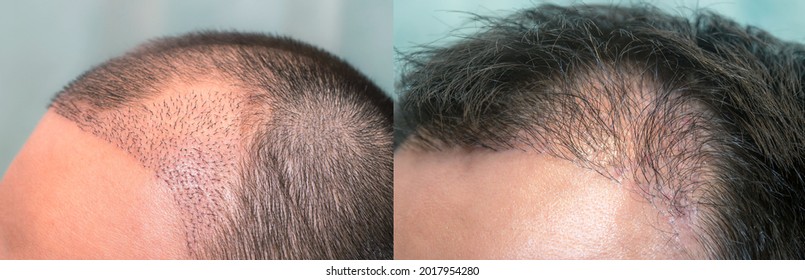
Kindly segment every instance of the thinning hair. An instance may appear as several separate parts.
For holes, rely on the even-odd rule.
[[[110,60],[86,72],[57,95],[50,106],[55,112],[77,123],[80,128],[113,143],[133,156],[145,167],[153,170],[163,187],[170,189],[183,224],[189,257],[220,259],[387,259],[392,257],[392,103],[378,87],[343,61],[317,48],[288,38],[233,32],[202,32],[160,39],[147,43],[124,55]]]
[[[800,44],[782,41],[755,27],[744,27],[712,12],[699,11],[691,18],[670,15],[647,5],[630,7],[595,5],[558,6],[544,5],[501,17],[475,16],[473,22],[482,27],[472,35],[464,35],[446,46],[426,46],[404,55],[404,72],[398,86],[400,95],[395,122],[395,149],[439,150],[460,147],[471,152],[478,149],[523,149],[565,158],[639,192],[661,212],[673,229],[669,237],[693,258],[748,259],[805,259],[805,131],[805,47]]]

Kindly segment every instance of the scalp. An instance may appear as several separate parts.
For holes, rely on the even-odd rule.
[[[313,47],[292,40],[253,34],[225,33],[200,33],[157,40],[99,66],[80,77],[56,97],[52,105],[56,112],[78,123],[80,127],[116,145],[136,158],[172,190],[185,227],[189,255],[198,258],[372,258],[390,256],[391,240],[391,103],[375,85],[341,60]],[[333,235],[341,235],[342,241],[334,241]]]
[[[531,148],[574,161],[605,176],[625,183],[640,192],[678,227],[682,243],[695,243],[710,258],[799,258],[803,253],[802,231],[800,225],[805,195],[801,144],[805,138],[805,107],[802,95],[803,45],[781,41],[758,28],[741,26],[720,16],[704,11],[690,19],[669,15],[649,6],[625,7],[594,5],[560,6],[544,5],[502,18],[477,17],[481,31],[443,48],[425,48],[406,57],[408,69],[401,81],[400,117],[396,119],[395,142],[400,148],[445,149],[456,146],[498,150]]]
[[[63,112],[60,106],[55,106],[58,113],[75,119],[81,128],[115,145],[136,159],[156,176],[164,187],[171,190],[185,229],[188,250],[195,250],[205,235],[219,221],[221,212],[231,203],[233,195],[229,186],[235,185],[241,159],[245,153],[243,143],[246,135],[242,131],[243,111],[247,105],[241,91],[225,84],[176,82],[172,81],[153,86],[155,93],[126,106],[112,109],[99,109],[75,100],[69,104],[79,113],[75,115]]]

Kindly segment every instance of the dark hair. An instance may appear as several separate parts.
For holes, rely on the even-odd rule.
[[[622,184],[631,184],[659,209],[673,227],[672,238],[692,257],[731,259],[800,259],[805,257],[805,93],[805,46],[779,40],[756,27],[744,27],[711,12],[700,11],[691,19],[666,14],[650,6],[623,7],[596,5],[561,6],[544,5],[501,18],[476,16],[474,21],[482,26],[477,33],[464,37],[445,47],[426,47],[405,55],[405,69],[398,87],[400,98],[395,124],[395,149],[439,150],[454,147],[474,149],[530,149],[573,161]]]
[[[343,61],[317,48],[288,38],[229,32],[205,32],[156,40],[89,70],[58,94],[51,105],[57,113],[77,123],[81,128],[113,143],[134,156],[146,167],[155,171],[160,183],[171,190],[184,225],[189,257],[221,259],[387,259],[392,257],[392,103],[378,87]]]

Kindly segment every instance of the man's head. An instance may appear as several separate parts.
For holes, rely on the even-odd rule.
[[[56,96],[47,114],[7,172],[0,188],[0,255],[13,258],[224,258],[345,259],[390,258],[392,249],[392,219],[391,102],[369,80],[342,61],[318,49],[290,39],[238,33],[199,33],[152,41],[119,58],[115,58],[85,73]]]
[[[584,5],[568,7],[545,5],[501,18],[478,17],[481,30],[446,47],[428,49],[410,54],[400,87],[399,113],[395,121],[395,217],[396,257],[404,258],[805,258],[805,183],[802,172],[805,168],[805,46],[781,41],[754,27],[742,27],[713,13],[703,12],[692,19],[671,16],[650,7],[623,7]]]

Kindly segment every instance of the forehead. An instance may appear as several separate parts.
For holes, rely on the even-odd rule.
[[[403,149],[395,153],[395,253],[397,258],[502,259],[522,258],[526,259],[587,258],[681,258],[681,252],[674,247],[674,236],[667,234],[662,217],[646,200],[632,190],[590,170],[579,167],[568,161],[532,152],[513,151],[495,152],[462,151],[420,152]]]
[[[76,124],[50,111],[48,111],[13,162],[0,183],[0,258],[51,258],[62,259],[85,258],[182,258],[186,255],[175,207],[168,192],[155,181],[154,172],[145,168],[133,157],[110,143],[79,129]]]

